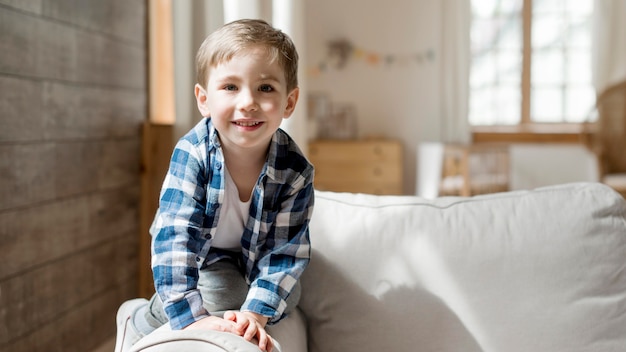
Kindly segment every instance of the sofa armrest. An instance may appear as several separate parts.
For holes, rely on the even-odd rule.
[[[132,347],[131,352],[169,352],[184,351],[207,352],[260,352],[259,348],[254,344],[245,340],[241,337],[231,333],[203,330],[180,330],[158,329],[157,330],[141,339]]]
[[[134,345],[130,352],[174,352],[183,351],[206,352],[260,352],[257,345],[231,333],[203,330],[173,330],[166,324],[143,338]],[[278,324],[267,326],[267,332],[276,340],[276,352],[307,352],[306,323],[304,316],[298,307],[291,314]]]

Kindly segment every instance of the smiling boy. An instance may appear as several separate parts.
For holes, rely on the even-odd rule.
[[[125,302],[117,312],[118,335],[115,351],[126,351],[139,339],[168,321],[172,329],[204,329],[230,332],[258,342],[259,349],[271,351],[276,343],[265,331],[265,325],[277,323],[293,309],[299,300],[299,279],[309,262],[310,247],[308,226],[313,209],[313,168],[290,137],[279,128],[283,119],[289,118],[295,109],[299,94],[297,77],[298,57],[294,44],[285,34],[261,20],[240,20],[225,25],[209,36],[200,47],[197,57],[197,83],[194,90],[198,108],[204,118],[176,144],[161,192],[159,206],[152,228],[152,269],[157,293],[150,300],[138,299]]]

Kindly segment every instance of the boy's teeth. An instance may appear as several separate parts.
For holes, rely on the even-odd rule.
[[[258,122],[237,122],[237,124],[244,127],[249,127],[254,126],[260,123]]]

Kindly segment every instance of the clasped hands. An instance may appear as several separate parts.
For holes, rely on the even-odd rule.
[[[212,330],[233,333],[242,337],[248,341],[252,341],[255,337],[258,342],[258,347],[263,351],[272,352],[274,346],[274,342],[270,335],[266,332],[265,328],[268,318],[252,312],[246,311],[226,311],[223,318],[216,316],[209,316],[193,323],[184,328],[186,330]]]

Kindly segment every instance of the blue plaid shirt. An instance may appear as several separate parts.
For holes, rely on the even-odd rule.
[[[152,265],[155,287],[164,303],[164,308],[173,329],[180,329],[210,314],[203,307],[200,293],[197,287],[199,270],[223,258],[218,251],[210,251],[224,197],[224,158],[217,132],[209,118],[205,118],[176,144],[161,192],[159,207],[151,229],[152,239]],[[245,267],[245,277],[250,287],[247,297],[241,309],[251,311],[270,318],[269,322],[274,323],[283,318],[287,298],[310,260],[309,223],[313,209],[314,197],[313,184],[314,170],[293,141],[285,132],[279,129],[272,138],[266,162],[252,194],[249,215],[241,238],[242,254]]]

